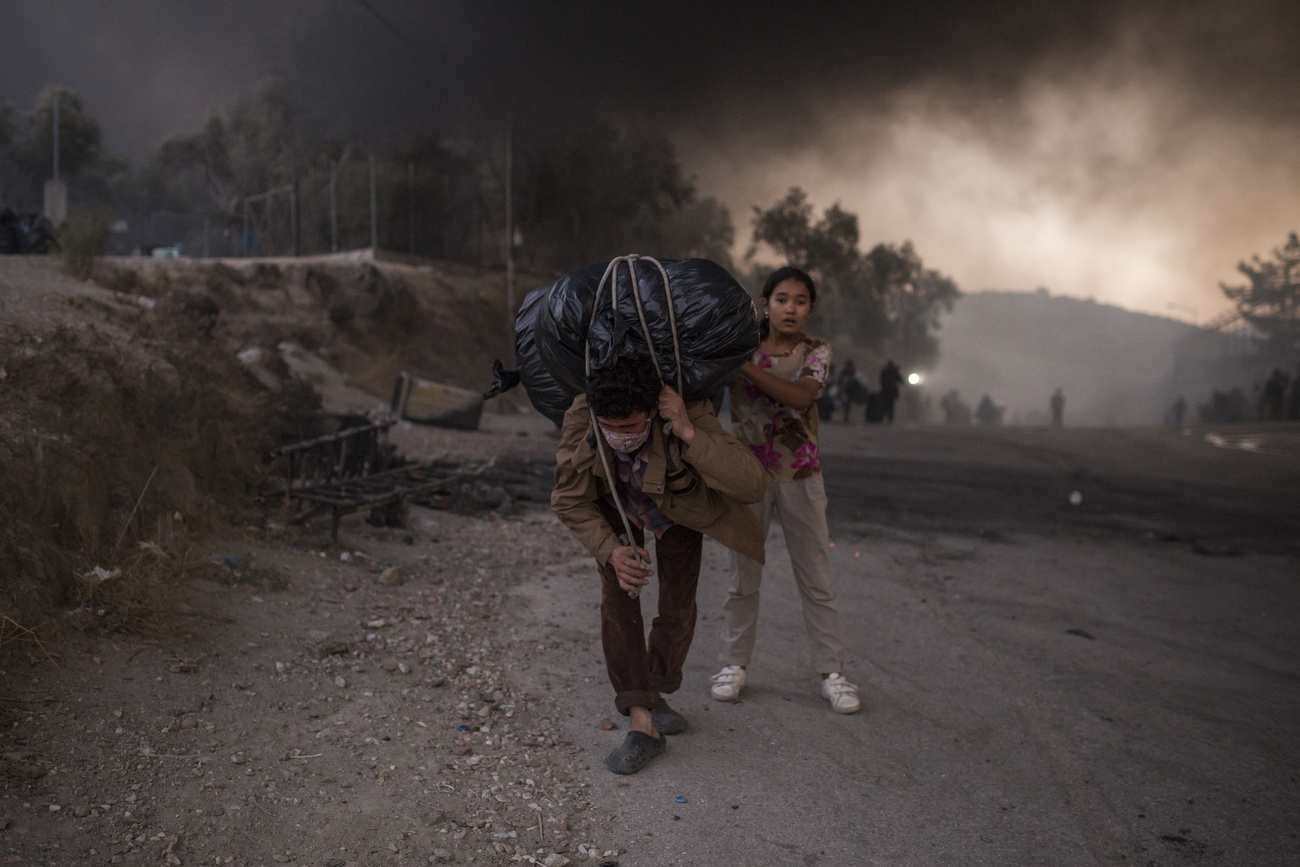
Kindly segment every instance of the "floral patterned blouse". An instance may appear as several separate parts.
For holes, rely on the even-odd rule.
[[[817,440],[818,416],[815,403],[802,413],[769,397],[747,378],[740,374],[730,385],[731,416],[734,436],[749,446],[765,468],[771,481],[792,481],[820,474],[820,465]],[[783,355],[769,355],[757,349],[751,357],[753,364],[779,377],[793,381],[807,377],[814,378],[823,388],[827,380],[831,359],[831,346],[823,340],[805,335],[793,349]]]

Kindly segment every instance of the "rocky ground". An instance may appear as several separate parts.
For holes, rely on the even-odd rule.
[[[573,742],[574,725],[597,726],[602,720],[574,720],[560,689],[545,674],[548,656],[558,648],[551,625],[528,612],[511,592],[522,582],[545,582],[548,571],[582,554],[542,504],[522,503],[472,516],[415,508],[405,530],[370,528],[357,515],[344,522],[339,542],[330,543],[325,526],[289,529],[275,521],[212,541],[208,553],[220,566],[182,587],[184,617],[172,635],[90,636],[58,649],[28,644],[24,658],[10,658],[1,813],[9,861],[49,865],[104,863],[228,864],[299,863],[312,865],[617,861],[619,841],[612,838],[589,792],[593,758]]]
[[[19,535],[0,526],[0,567],[28,570],[3,576],[0,814],[0,862],[43,864],[387,864],[618,861],[619,844],[590,804],[588,757],[570,733],[579,722],[545,674],[555,628],[513,592],[581,553],[546,508],[554,446],[549,423],[500,400],[475,433],[398,425],[390,439],[408,459],[497,465],[438,510],[415,508],[403,528],[374,528],[353,514],[331,541],[327,522],[294,526],[275,497],[249,498],[274,481],[255,438],[204,466],[175,449],[178,435],[203,440],[184,404],[138,403],[170,388],[172,400],[219,387],[226,403],[203,404],[208,420],[238,408],[237,423],[278,418],[291,438],[294,403],[313,392],[333,412],[367,412],[384,403],[356,381],[406,368],[481,387],[497,345],[491,275],[330,261],[193,265],[117,259],[97,265],[93,280],[73,279],[44,257],[4,257],[0,267],[0,419],[21,441],[0,442],[0,469],[35,464],[30,490],[6,489],[0,512],[32,525]],[[58,552],[35,520],[80,509],[76,531],[99,541]],[[68,589],[44,615],[39,610],[41,567]],[[222,492],[210,479],[237,466],[245,489]],[[485,336],[462,353],[437,349],[468,330]],[[220,364],[181,363],[207,356]]]
[[[276,500],[214,490],[209,465],[158,456],[176,432],[161,421],[134,429],[120,392],[164,391],[182,377],[90,376],[134,357],[144,372],[216,369],[235,409],[306,379],[331,407],[361,412],[376,401],[329,360],[375,347],[354,322],[390,308],[378,301],[399,287],[362,270],[349,291],[354,317],[338,324],[293,297],[299,284],[324,293],[329,282],[290,271],[274,334],[254,342],[262,278],[252,271],[207,338],[162,316],[178,294],[145,280],[157,310],[124,291],[64,280],[48,262],[0,263],[0,422],[24,442],[0,436],[0,472],[33,465],[49,475],[74,458],[118,475],[98,488],[69,475],[58,515],[87,504],[105,557],[132,543],[121,579],[95,575],[116,562],[50,554],[55,576],[75,572],[71,593],[137,580],[129,611],[111,594],[68,595],[45,623],[14,619],[15,576],[0,575],[0,864],[366,865],[504,863],[657,865],[814,864],[1298,864],[1300,601],[1300,430],[1292,423],[1221,429],[968,429],[825,425],[822,439],[839,606],[845,623],[846,673],[862,687],[863,713],[836,716],[818,693],[779,523],[771,532],[758,645],[741,702],[710,701],[729,562],[716,543],[705,544],[696,639],[673,704],[692,721],[661,758],[630,779],[609,775],[600,762],[624,735],[603,670],[593,564],[544,506],[555,440],[543,419],[503,403],[473,434],[400,425],[391,436],[406,457],[498,465],[438,509],[413,509],[403,528],[375,528],[352,515],[333,543],[326,522],[291,526]],[[13,509],[25,492],[7,476],[0,507],[31,526],[24,537],[0,523],[0,570],[30,553],[42,513]],[[124,430],[148,433],[129,468],[112,449]],[[35,377],[67,354],[92,370]],[[225,463],[255,480],[242,451]],[[209,533],[184,504],[207,505]],[[256,345],[260,357],[243,368],[231,359]],[[376,354],[357,371],[392,368]],[[168,334],[188,335],[188,361]],[[224,405],[197,404],[217,424]],[[98,387],[94,417],[84,401]]]

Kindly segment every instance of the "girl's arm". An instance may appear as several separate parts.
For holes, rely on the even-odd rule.
[[[769,397],[798,411],[806,411],[815,401],[823,385],[812,377],[803,377],[795,381],[784,380],[750,362],[746,362],[740,371]]]

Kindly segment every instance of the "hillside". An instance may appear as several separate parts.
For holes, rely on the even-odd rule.
[[[1038,424],[1049,421],[1049,396],[1059,386],[1066,397],[1066,423],[1072,425],[1159,424],[1177,393],[1173,384],[1178,343],[1199,331],[1185,323],[1085,300],[1054,296],[1040,290],[1034,293],[991,291],[966,294],[942,321],[940,362],[930,376],[927,390],[935,400],[948,389],[957,388],[966,402],[974,406],[985,392],[1006,409],[1008,423]],[[1199,398],[1199,394],[1187,394],[1189,402]]]

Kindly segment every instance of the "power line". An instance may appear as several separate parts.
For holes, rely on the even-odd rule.
[[[356,0],[356,2],[367,10],[402,44],[413,51],[415,50],[415,46],[408,41],[400,30],[387,19],[367,0]]]

